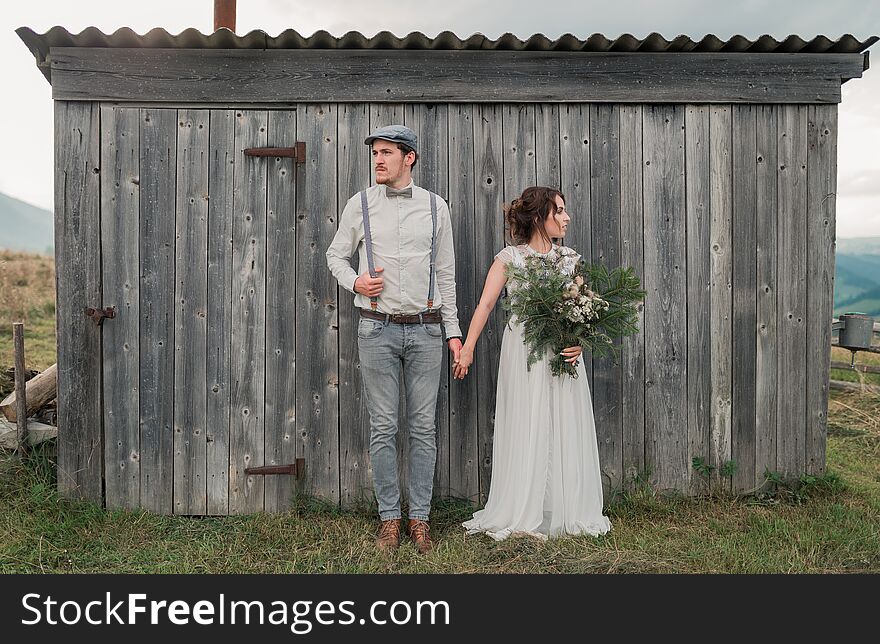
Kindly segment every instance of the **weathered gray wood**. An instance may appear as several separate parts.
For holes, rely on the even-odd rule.
[[[502,114],[504,150],[504,197],[506,202],[510,202],[519,196],[525,188],[536,184],[536,142],[535,105],[515,104],[502,106]]]
[[[100,201],[100,110],[98,104],[55,101],[54,126],[55,154],[54,191],[58,377],[58,425],[61,435],[58,440],[57,482],[60,496],[101,503],[103,494],[102,387],[101,328],[82,313],[85,306],[102,307]]]
[[[646,304],[645,310],[646,358],[646,465],[650,472],[650,482],[659,490],[686,488],[689,477],[687,421],[687,351],[685,303],[686,299],[686,264],[684,158],[684,106],[653,105],[644,107],[644,191]]]
[[[831,326],[828,321],[833,313],[833,303],[837,173],[837,106],[813,106],[808,109],[807,228],[807,324],[806,455],[806,474],[822,475],[825,471],[825,457],[827,433],[828,383],[830,365]]]
[[[342,287],[338,287],[339,351],[340,388],[339,392],[340,474],[340,494],[343,507],[363,506],[373,498],[373,490],[369,451],[370,421],[363,390],[358,354],[357,328],[360,316],[353,302],[354,296]],[[371,164],[369,150],[363,143],[369,132],[369,105],[365,103],[339,105],[338,110],[338,161],[337,200],[339,216],[348,199],[370,184]],[[351,263],[360,274],[358,254],[354,254]]]
[[[209,114],[208,110],[179,110],[177,117],[177,160],[175,304],[174,309],[174,514],[203,515],[207,513],[207,376],[206,372],[207,328],[207,293]]]
[[[560,106],[556,104],[537,104],[535,110],[536,143],[535,147],[536,159],[536,184],[559,189],[561,178],[560,165],[561,159],[560,146],[559,111]]]
[[[733,106],[733,208],[732,215],[733,305],[732,348],[733,363],[731,425],[731,458],[737,464],[732,480],[732,491],[739,492],[753,489],[758,481],[755,471],[756,439],[755,429],[756,373],[756,324],[757,292],[756,275],[757,257],[756,222],[757,140],[756,106]]]
[[[721,469],[731,458],[731,408],[733,359],[731,354],[732,336],[732,176],[732,123],[731,106],[712,106],[709,113],[710,119],[710,303],[711,397],[711,421],[708,463],[714,467],[711,478],[711,487],[730,490],[730,477],[720,477]]]
[[[107,100],[159,100],[237,102],[311,101],[504,102],[721,102],[802,103],[840,102],[840,80],[861,77],[864,61],[862,54],[650,53],[511,51],[375,50],[247,50],[124,48],[51,48],[50,55],[54,99]]]
[[[235,112],[231,110],[212,110],[210,114],[209,155],[209,173],[207,282],[208,282],[206,339],[207,345],[206,367],[207,377],[207,421],[206,452],[207,514],[224,516],[229,510],[229,444],[231,372],[230,358],[232,317],[233,237],[232,232],[235,146],[234,133]]]
[[[592,262],[613,269],[620,266],[621,258],[620,185],[619,178],[620,155],[619,144],[619,105],[590,105],[590,160],[592,231]],[[622,431],[622,372],[620,362],[610,357],[593,359],[592,397],[603,484],[606,494],[620,487],[623,480]]]
[[[266,308],[266,360],[265,439],[264,464],[269,465],[294,464],[296,456],[296,298],[296,177],[297,167],[293,158],[276,157],[264,159],[268,169]],[[297,111],[270,111],[268,117],[268,145],[272,147],[293,147],[297,139]],[[265,477],[265,511],[283,511],[290,507],[295,481],[292,476],[278,475]],[[322,270],[322,265],[316,264],[312,270]]]
[[[169,215],[175,208],[177,110],[151,109],[140,112],[140,276],[140,397],[141,447],[140,471],[141,507],[167,515],[173,513],[174,290],[170,287],[175,280],[175,218]]]
[[[477,290],[481,293],[487,274],[496,254],[504,247],[503,190],[503,176],[502,106],[493,105],[475,105],[473,118],[475,195],[474,206],[474,264]],[[486,503],[491,481],[496,391],[500,350],[506,320],[500,302],[490,317],[475,348],[474,370],[468,377],[476,376],[477,392],[477,450],[480,503]]]
[[[687,233],[687,330],[688,356],[687,362],[688,460],[698,456],[708,463],[710,429],[712,425],[712,375],[710,291],[711,273],[710,148],[710,105],[689,105],[685,108]],[[688,473],[688,493],[697,494],[705,492],[705,480],[697,470],[691,467]]]
[[[479,297],[476,274],[480,272],[476,264],[475,202],[474,105],[465,104],[448,106],[448,131],[449,195],[448,200],[455,243],[457,307],[462,330],[465,337]],[[493,401],[479,399],[476,369],[462,380],[450,379],[449,428],[449,495],[459,498],[465,498],[475,503],[479,501],[478,433],[478,406],[493,405]]]
[[[264,438],[265,414],[266,219],[267,162],[265,158],[244,156],[243,149],[254,147],[266,147],[268,142],[268,116],[266,112],[235,110],[235,152],[233,210],[233,254],[231,372],[229,506],[230,514],[250,513],[264,510],[264,476],[245,474],[245,468],[265,465]]]
[[[156,461],[149,457],[142,465],[138,411],[139,379],[139,268],[138,264],[139,208],[139,109],[108,107],[102,108],[102,158],[101,213],[103,305],[116,308],[116,317],[105,322],[102,345],[104,378],[103,409],[106,442],[105,467],[106,503],[108,508],[138,508],[141,500],[141,465],[145,467],[145,476],[152,478],[159,474],[152,469]]]
[[[448,106],[444,103],[419,105],[418,129],[420,145],[420,157],[419,166],[421,174],[419,180],[422,187],[437,194],[448,202],[449,188],[448,117]],[[437,464],[435,468],[435,486],[440,495],[455,495],[463,481],[452,481],[450,471],[453,447],[457,447],[454,442],[451,434],[450,381],[451,377],[450,368],[451,354],[444,343],[436,415]],[[453,229],[454,240],[459,240]]]
[[[592,262],[592,226],[590,164],[590,111],[588,105],[561,105],[559,109],[560,131],[560,186],[571,215],[571,220],[565,240],[565,245],[577,251],[587,263]],[[591,389],[593,381],[593,360],[591,354],[584,354],[582,358]]]
[[[642,106],[620,105],[619,111],[621,242],[621,265],[633,268],[641,283],[645,283],[644,259],[642,181]],[[623,474],[627,483],[645,475],[645,358],[644,303],[639,303],[637,323],[640,332],[635,336],[624,339],[620,359],[622,371],[621,407],[622,427],[622,460]]]
[[[14,358],[14,382],[16,397],[17,418],[16,423],[16,432],[17,436],[16,447],[20,454],[25,454],[28,448],[27,409],[25,363],[24,322],[15,322],[13,326]]]
[[[41,423],[32,419],[27,419],[26,424],[25,443],[28,448],[33,447],[52,438],[56,438],[58,434],[58,428],[54,426]],[[0,448],[10,450],[20,449],[21,440],[19,436],[19,430],[16,423],[11,422],[4,417],[0,416]]]
[[[756,445],[755,468],[756,476],[760,479],[766,471],[776,471],[777,393],[777,219],[777,106],[757,106],[756,111],[757,130],[756,135],[756,263],[757,295],[756,328],[757,334],[755,375],[756,389]]]
[[[300,105],[297,110],[297,126],[298,140],[306,142],[307,162],[297,169],[296,291],[297,295],[296,332],[296,387],[297,429],[300,434],[297,456],[305,457],[306,475],[302,483],[306,491],[333,502],[339,502],[338,341],[337,284],[330,272],[321,268],[326,265],[325,253],[335,234],[337,206],[336,190],[327,188],[337,183],[337,106],[323,105]]]
[[[778,240],[778,379],[779,387],[777,441],[777,470],[784,477],[798,477],[804,472],[806,429],[806,346],[807,209],[807,114],[805,106],[780,106],[778,110],[778,215],[779,219]]]

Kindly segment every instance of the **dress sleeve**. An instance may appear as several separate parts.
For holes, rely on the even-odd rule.
[[[516,251],[515,247],[511,246],[507,246],[495,255],[495,259],[500,260],[503,264],[507,265],[515,260],[515,255]]]

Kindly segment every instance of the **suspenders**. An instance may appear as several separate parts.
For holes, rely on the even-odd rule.
[[[432,228],[429,281],[429,288],[427,300],[427,307],[430,311],[433,307],[434,283],[437,223],[437,212],[436,195],[429,191],[432,222]],[[362,211],[368,269],[371,277],[376,277],[373,255],[373,250],[366,190],[360,192],[360,196]],[[370,297],[371,310],[377,310],[377,297]]]

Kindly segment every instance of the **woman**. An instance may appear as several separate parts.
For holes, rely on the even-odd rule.
[[[527,369],[527,348],[523,341],[522,328],[513,317],[504,330],[498,373],[491,485],[486,506],[463,524],[470,534],[483,532],[499,541],[515,533],[526,533],[543,539],[564,534],[603,534],[612,528],[610,522],[602,513],[603,495],[591,396],[579,346],[563,349],[562,355],[577,368],[579,378],[551,376],[548,356]],[[507,282],[505,267],[513,261],[520,266],[528,255],[567,256],[564,271],[571,273],[579,256],[575,251],[552,244],[552,238],[563,238],[570,220],[562,194],[553,188],[530,187],[506,209],[505,216],[510,236],[517,245],[507,247],[497,254],[488,274],[480,301],[471,321],[466,339],[454,368],[454,378],[463,379],[472,364],[475,345],[500,294]]]

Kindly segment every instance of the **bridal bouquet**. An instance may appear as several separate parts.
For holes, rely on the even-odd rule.
[[[646,296],[632,268],[618,268],[608,271],[604,266],[587,264],[578,259],[574,251],[563,247],[553,256],[530,256],[525,258],[524,266],[507,265],[507,275],[512,284],[504,304],[505,309],[516,316],[523,329],[524,341],[529,350],[527,364],[528,369],[549,350],[554,354],[550,362],[551,373],[555,376],[566,374],[576,378],[577,370],[559,353],[564,348],[578,345],[597,356],[619,354],[619,345],[614,344],[615,339],[637,333],[637,304]]]

